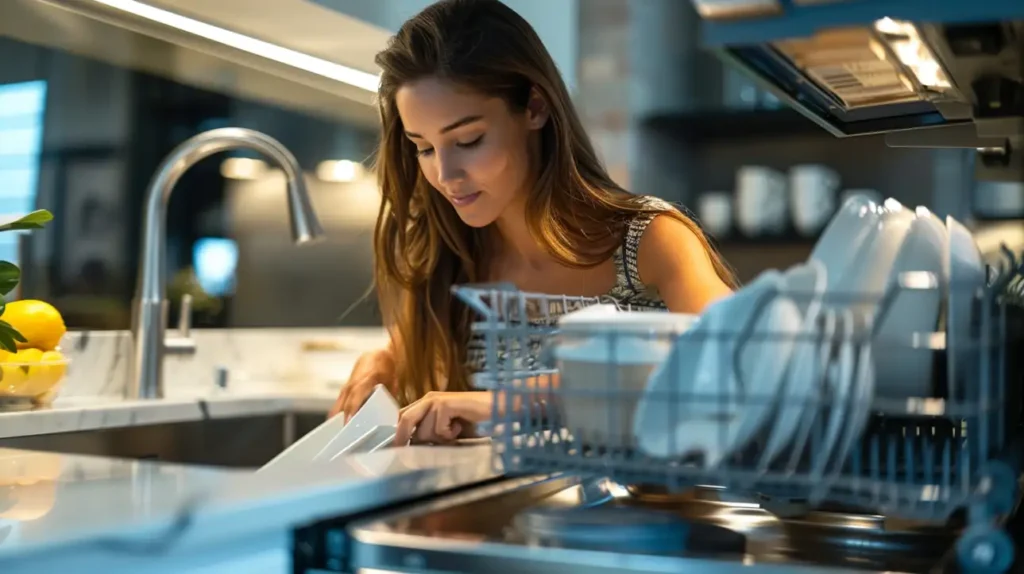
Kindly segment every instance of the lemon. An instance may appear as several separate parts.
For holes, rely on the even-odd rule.
[[[49,351],[55,349],[66,332],[66,327],[62,317],[58,310],[48,303],[37,300],[21,300],[8,303],[0,319],[4,320],[17,330],[27,341],[17,343],[18,349],[36,348],[45,351]]]
[[[9,357],[7,361],[9,363],[13,363],[22,364],[27,366],[41,362],[44,353],[41,349],[35,348],[24,348],[26,349],[21,349],[15,354]]]
[[[17,353],[7,353],[0,365],[0,394],[19,396],[37,397],[45,394],[55,387],[63,378],[66,370],[65,359],[61,353],[54,351],[43,351],[33,348],[19,350]]]
[[[59,351],[47,351],[42,353],[41,360],[46,370],[46,374],[45,379],[47,383],[51,387],[61,381],[65,375],[67,365],[64,357]]]

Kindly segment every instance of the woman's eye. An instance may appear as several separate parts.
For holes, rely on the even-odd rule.
[[[425,148],[423,149],[417,149],[416,152],[417,156],[421,156],[420,157],[428,155],[433,152],[433,148]]]
[[[467,148],[465,149],[476,147],[482,142],[483,134],[475,139],[469,142],[464,143],[460,142],[457,145],[462,148]]]

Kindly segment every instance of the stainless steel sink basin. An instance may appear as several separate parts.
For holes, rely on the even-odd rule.
[[[0,447],[66,453],[137,459],[153,459],[168,462],[231,468],[258,468],[325,420],[325,414],[291,412],[282,414],[234,418],[222,418],[199,421],[125,427],[121,428],[40,435],[0,439]]]

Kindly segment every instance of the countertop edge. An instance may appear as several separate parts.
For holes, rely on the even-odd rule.
[[[408,447],[346,457],[344,470],[333,465],[296,469],[295,473],[272,476],[249,474],[231,476],[215,490],[197,498],[195,508],[182,507],[177,513],[23,545],[5,552],[0,548],[0,559],[5,571],[15,571],[19,568],[47,571],[72,564],[103,564],[104,571],[131,571],[151,565],[154,560],[195,560],[198,553],[218,552],[223,545],[269,535],[287,535],[294,528],[333,517],[358,515],[393,504],[497,478],[503,474],[494,464],[490,444],[464,447]],[[366,476],[339,481],[334,475],[341,476],[358,467]],[[428,468],[412,468],[427,461]],[[296,482],[282,486],[290,478]],[[375,466],[380,474],[371,475]]]
[[[136,426],[199,421],[213,419],[282,414],[290,412],[326,413],[335,398],[329,395],[281,394],[225,396],[126,401],[115,401],[69,406],[59,406],[43,410],[0,413],[0,439],[51,434],[109,429]]]

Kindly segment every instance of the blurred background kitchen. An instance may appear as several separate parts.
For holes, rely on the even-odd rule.
[[[298,250],[289,240],[282,175],[254,155],[231,153],[209,157],[185,175],[172,199],[167,223],[171,300],[192,293],[197,327],[283,327],[360,326],[380,324],[373,296],[366,298],[371,280],[371,234],[380,198],[368,168],[375,141],[376,109],[363,72],[374,72],[373,57],[399,25],[431,0],[4,0],[0,6],[0,214],[21,214],[37,207],[52,210],[56,221],[31,235],[0,235],[0,257],[23,266],[19,297],[49,300],[62,312],[69,329],[127,329],[138,264],[143,192],[165,154],[190,136],[215,127],[245,127],[265,132],[288,147],[306,170],[314,203],[330,239]],[[786,267],[806,258],[822,227],[846,193],[866,191],[969,221],[984,252],[993,252],[1001,240],[1019,248],[1024,244],[1024,183],[975,182],[972,150],[887,148],[881,136],[836,139],[700,48],[692,4],[678,0],[505,0],[536,27],[570,86],[591,136],[614,178],[628,189],[682,203],[697,215],[744,281],[768,267]]]

